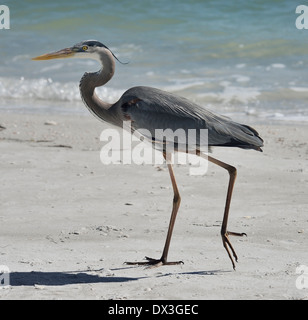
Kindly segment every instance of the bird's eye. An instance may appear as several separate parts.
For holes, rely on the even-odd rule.
[[[82,47],[83,51],[86,51],[88,48],[88,46],[84,46]]]

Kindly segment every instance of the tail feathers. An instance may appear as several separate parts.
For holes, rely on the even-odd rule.
[[[258,132],[253,128],[247,125],[243,125],[241,126],[248,130],[244,130],[245,133],[249,135],[254,139],[254,143],[249,145],[251,148],[261,152],[263,152],[264,151],[260,148],[264,145],[263,142],[264,142],[262,138],[260,136]]]
[[[249,126],[233,122],[232,122],[226,127],[225,125],[224,129],[225,137],[225,141],[221,141],[220,143],[213,144],[213,146],[234,147],[245,149],[253,149],[262,152],[263,140],[259,135],[259,133],[253,128]]]

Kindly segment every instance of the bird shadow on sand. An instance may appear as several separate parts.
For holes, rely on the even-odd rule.
[[[147,277],[125,277],[107,276],[103,276],[96,274],[90,274],[85,271],[67,272],[50,272],[33,271],[29,272],[10,272],[10,286],[32,286],[36,285],[53,286],[61,286],[74,284],[109,283],[120,283],[125,282],[134,281]]]
[[[217,275],[230,271],[217,270],[185,272],[167,272],[163,272],[159,271],[157,274],[137,277],[120,277],[112,275],[104,276],[100,274],[93,274],[93,273],[101,270],[93,270],[89,271],[81,271],[59,272],[29,271],[31,272],[10,272],[10,286],[33,286],[37,285],[46,286],[61,286],[77,284],[109,283],[121,283],[156,277],[166,277],[175,275],[179,276],[184,275],[209,276]],[[124,269],[136,268],[137,267],[111,269],[110,271],[114,271]]]

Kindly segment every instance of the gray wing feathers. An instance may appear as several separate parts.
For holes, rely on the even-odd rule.
[[[132,125],[135,130],[146,129],[151,132],[152,137],[155,135],[155,129],[170,129],[174,131],[182,128],[187,134],[189,129],[208,129],[208,141],[203,137],[202,130],[198,138],[198,146],[208,142],[208,146],[231,146],[243,148],[261,150],[260,147],[263,146],[263,141],[259,136],[256,130],[248,126],[237,123],[223,116],[213,113],[186,99],[158,89],[147,87],[134,87],[125,92],[121,99],[122,111],[132,120]],[[134,100],[134,104],[129,102]]]

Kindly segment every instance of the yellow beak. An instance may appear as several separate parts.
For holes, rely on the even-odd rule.
[[[67,48],[54,52],[45,54],[32,58],[32,60],[46,60],[64,58],[68,58],[72,57],[75,53],[71,48]]]

